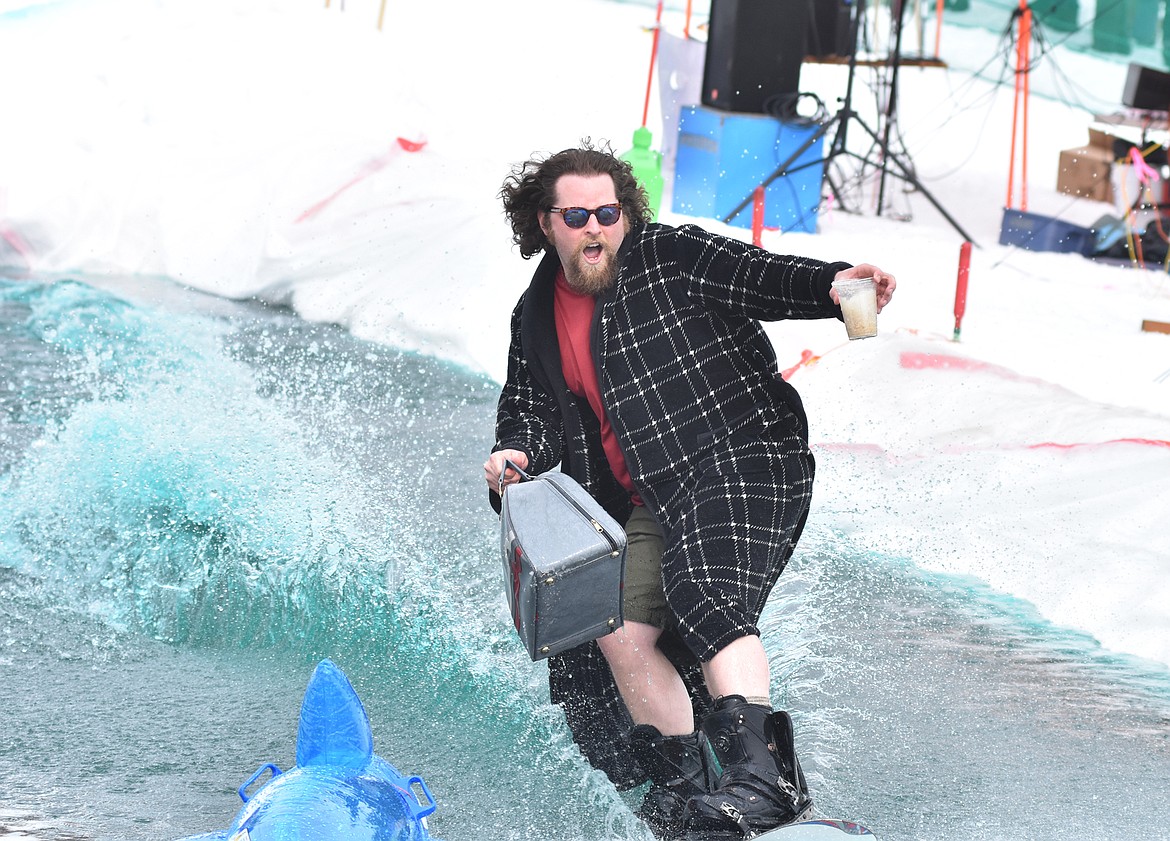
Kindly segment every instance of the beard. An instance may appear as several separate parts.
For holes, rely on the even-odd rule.
[[[588,263],[584,256],[584,246],[572,255],[572,259],[566,260],[562,258],[562,265],[567,283],[572,290],[580,294],[599,295],[611,288],[616,280],[619,266],[616,253],[606,243],[598,243],[602,250],[603,259],[597,263]]]

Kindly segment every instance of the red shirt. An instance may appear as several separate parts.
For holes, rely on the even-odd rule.
[[[590,337],[595,301],[593,295],[577,293],[569,287],[562,268],[556,276],[554,299],[554,314],[563,372],[568,388],[574,395],[585,398],[600,421],[602,445],[609,465],[619,483],[631,493],[631,500],[637,505],[643,504],[635,489],[614,431],[606,416],[591,351]]]

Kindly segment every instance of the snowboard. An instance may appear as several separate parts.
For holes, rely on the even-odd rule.
[[[752,841],[845,841],[849,836],[876,838],[873,832],[859,824],[847,820],[817,818],[801,821],[773,829],[753,837]]]

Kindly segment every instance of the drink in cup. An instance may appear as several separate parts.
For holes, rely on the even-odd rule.
[[[837,290],[849,340],[877,336],[876,286],[873,277],[836,280],[831,284]]]

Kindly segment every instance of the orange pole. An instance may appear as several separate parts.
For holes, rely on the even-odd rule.
[[[661,28],[661,20],[663,8],[663,0],[659,0],[657,5],[656,20],[653,35],[652,49],[641,126],[645,127],[647,124],[649,107],[652,88],[652,84]]]
[[[1022,178],[1020,210],[1026,210],[1027,204],[1026,170],[1027,118],[1027,102],[1029,91],[1028,77],[1030,61],[1031,13],[1026,0],[1020,0],[1020,16],[1016,60],[1011,147],[1011,159],[1010,163],[1006,207],[1013,208],[1014,196],[1014,179],[1017,156],[1017,137],[1020,133],[1019,123],[1022,115],[1022,146],[1020,156],[1022,163],[1021,180]]]
[[[1023,68],[1023,121],[1021,159],[1021,210],[1027,211],[1028,174],[1027,170],[1028,148],[1028,136],[1030,85],[1030,47],[1032,24],[1032,12],[1025,0],[1020,0],[1023,11],[1021,22],[1021,31],[1022,53],[1024,61]]]
[[[689,39],[690,37],[690,25],[692,14],[692,0],[687,0],[684,27],[684,38]]]
[[[934,56],[940,58],[940,50],[941,34],[944,6],[944,0],[937,0],[936,7],[936,32]]]

